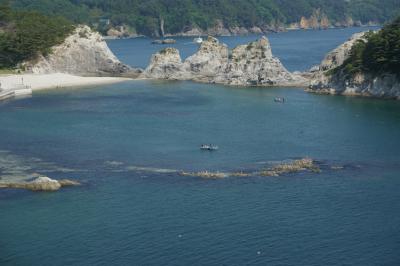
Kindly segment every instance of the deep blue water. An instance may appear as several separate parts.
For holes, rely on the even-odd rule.
[[[307,94],[298,88],[248,88],[178,82],[129,81],[124,83],[88,88],[35,92],[32,98],[2,103],[0,109],[0,174],[24,175],[39,173],[55,178],[70,178],[80,180],[83,186],[64,189],[55,193],[39,193],[11,190],[0,190],[0,265],[400,265],[400,103],[396,101]],[[304,70],[319,62],[325,53],[359,29],[302,31],[270,35],[273,50],[291,70]],[[253,177],[213,180],[181,176],[174,171],[198,171],[205,170],[227,172],[259,170],[273,163],[307,156],[314,158],[321,165],[322,173],[299,173],[276,177]],[[155,48],[147,39],[109,41],[115,53],[124,61],[133,65],[144,66]],[[199,143],[217,143],[221,148],[215,154],[198,150]],[[230,46],[247,41],[253,37],[223,38]],[[186,55],[196,48],[186,44],[187,40],[179,39],[178,46],[187,49],[181,54]],[[286,104],[275,104],[273,98],[281,95],[287,99]],[[343,169],[331,169],[341,165]]]

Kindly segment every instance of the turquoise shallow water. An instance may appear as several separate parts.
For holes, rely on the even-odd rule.
[[[312,95],[295,88],[244,88],[177,82],[132,81],[119,84],[80,89],[36,92],[32,98],[2,103],[0,107],[0,176],[40,173],[56,178],[72,178],[80,180],[84,185],[52,193],[38,193],[10,190],[0,190],[0,265],[325,265],[398,265],[400,261],[400,163],[400,104],[396,101]],[[209,170],[226,172],[258,170],[273,163],[307,156],[316,159],[323,169],[321,173],[302,173],[276,177],[231,178],[212,180],[178,176],[177,170],[194,171]],[[307,44],[318,38],[331,38],[340,43],[357,29],[287,33],[281,35],[293,44],[281,47],[282,55],[287,48],[289,61],[299,42]],[[116,53],[127,62],[139,53],[136,48],[142,46],[144,52],[150,47],[140,39],[116,41],[110,44]],[[291,61],[293,69],[304,69],[314,64],[314,58],[322,59],[325,50],[332,49],[325,42],[316,50],[303,45],[304,62]],[[221,149],[214,153],[198,151],[199,143],[217,143]],[[277,96],[286,97],[287,103],[278,105],[272,101]],[[276,34],[271,42],[278,42],[280,34]],[[344,166],[335,171],[330,166]],[[128,50],[134,55],[123,57]],[[236,38],[244,43],[248,38]]]

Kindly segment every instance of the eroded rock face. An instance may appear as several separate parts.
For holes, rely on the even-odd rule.
[[[374,77],[366,73],[362,73],[349,77],[342,72],[330,73],[331,70],[342,65],[349,56],[352,48],[355,43],[360,40],[366,41],[365,32],[355,34],[347,41],[329,53],[327,55],[312,75],[310,85],[307,91],[310,92],[322,94],[337,94],[353,96],[364,96],[386,98],[395,98],[400,99],[400,83],[394,74],[385,74],[378,77]]]
[[[88,26],[79,26],[74,31],[62,44],[52,48],[52,53],[45,57],[41,56],[35,61],[24,63],[24,67],[30,72],[37,74],[62,73],[84,76],[123,76],[128,75],[137,76],[139,71],[128,66],[120,62],[110,50],[100,34],[91,30]]]
[[[216,73],[222,72],[226,66],[228,62],[228,58],[229,52],[227,45],[221,43],[215,38],[210,36],[207,40],[202,43],[198,51],[193,55],[187,58],[184,63],[184,70],[189,73],[195,78],[200,79],[210,77],[214,77]]]
[[[298,75],[293,74],[286,70],[279,60],[272,55],[270,44],[267,38],[263,37],[257,41],[236,47],[230,54],[227,45],[220,43],[216,38],[210,37],[202,43],[198,51],[193,55],[189,57],[182,63],[177,50],[162,51],[153,56],[151,63],[144,73],[144,77],[159,79],[170,79],[191,80],[203,82],[236,85],[280,86],[304,86],[308,85],[308,81],[304,78]]]
[[[346,77],[341,73],[330,76],[324,76],[319,79],[313,79],[311,85],[306,91],[321,94],[343,95],[352,96],[360,96],[384,98],[392,98],[400,100],[400,80],[393,74],[385,74],[378,77],[374,77],[370,75],[362,73],[356,75],[350,78]]]
[[[241,45],[233,49],[231,55],[231,59],[223,73],[217,75],[214,82],[235,85],[247,85],[270,86],[297,85],[295,84],[306,83],[306,80],[289,72],[281,63],[279,59],[273,56],[270,44],[266,37],[261,37],[263,38],[245,45]]]
[[[183,72],[183,64],[178,50],[174,48],[165,48],[152,56],[149,66],[145,70],[142,75],[143,77],[159,79],[180,79]]]

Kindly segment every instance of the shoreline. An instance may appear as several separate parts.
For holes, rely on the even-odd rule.
[[[36,91],[50,89],[67,88],[74,87],[98,85],[110,84],[132,80],[133,79],[128,78],[116,77],[85,77],[61,73],[56,73],[52,74],[8,74],[0,75],[0,82],[1,88],[8,90],[8,89],[12,89],[17,85],[23,84],[30,87],[32,91]]]
[[[183,32],[175,33],[167,33],[163,36],[149,36],[140,34],[136,36],[117,37],[113,36],[102,35],[103,40],[108,41],[118,40],[135,39],[139,38],[156,39],[170,38],[181,37],[186,37],[190,38],[195,37],[205,37],[209,36],[222,37],[238,37],[255,35],[259,36],[260,35],[265,35],[273,33],[281,33],[295,31],[310,31],[314,30],[319,31],[323,31],[340,29],[353,28],[358,28],[379,27],[383,26],[379,24],[373,25],[364,25],[344,26],[331,26],[327,28],[299,28],[301,27],[292,28],[288,26],[282,30],[270,31],[265,31],[258,33],[250,33],[252,32],[241,34],[210,34],[206,31],[199,34],[187,33]]]

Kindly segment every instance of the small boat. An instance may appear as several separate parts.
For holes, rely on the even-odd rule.
[[[275,99],[274,97],[274,102],[279,103],[284,103],[285,102],[285,98],[281,97],[276,97]]]
[[[218,150],[218,146],[210,144],[204,144],[200,146],[200,149],[203,150],[214,151]]]
[[[201,44],[203,41],[203,40],[200,36],[196,38],[194,38],[193,42],[197,44]]]

